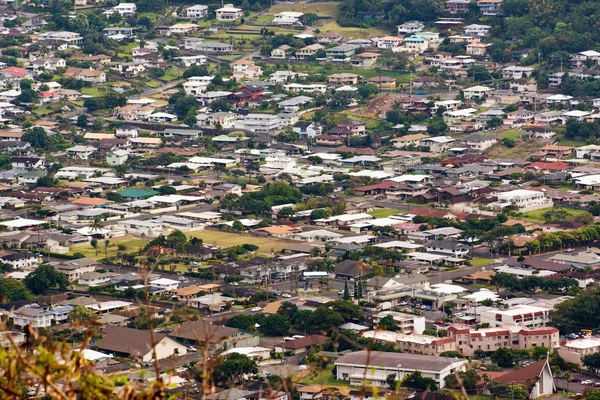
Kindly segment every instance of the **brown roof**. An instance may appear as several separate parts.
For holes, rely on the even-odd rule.
[[[149,331],[145,330],[134,329],[109,325],[105,327],[104,332],[103,339],[95,344],[99,349],[104,350],[127,354],[131,356],[144,356],[153,348],[151,335]],[[160,342],[166,335],[165,334],[155,333],[155,337],[156,343]]]
[[[494,381],[506,383],[511,384],[526,384],[529,379],[532,384],[535,383],[535,378],[541,376],[543,370],[548,360],[544,359],[530,365],[516,370],[510,373],[501,376],[494,379]]]
[[[177,338],[191,340],[195,340],[198,342],[207,342],[215,344],[221,342],[240,330],[235,328],[213,325],[204,321],[187,321],[171,332],[170,336]]]
[[[268,314],[277,314],[277,313],[283,302],[284,301],[276,301],[266,305],[263,309],[262,312]]]
[[[174,294],[178,296],[187,296],[194,295],[198,293],[203,290],[203,289],[198,286],[190,286],[177,289],[170,291]]]
[[[282,346],[286,349],[292,349],[292,350],[309,347],[309,346],[322,345],[326,343],[328,339],[326,336],[318,335],[311,335],[306,337],[283,343]]]

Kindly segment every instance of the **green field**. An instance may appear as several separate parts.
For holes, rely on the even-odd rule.
[[[520,139],[520,131],[518,130],[508,130],[500,135],[501,138],[507,138],[516,140]]]
[[[582,146],[586,145],[586,142],[582,140],[578,140],[566,139],[562,137],[558,139],[558,143],[557,144],[561,146],[573,146],[575,147]]]
[[[367,213],[375,218],[384,218],[397,214],[405,213],[405,211],[389,208],[381,208],[377,209],[373,211]]]
[[[279,251],[285,247],[286,243],[272,238],[268,238],[245,236],[231,232],[226,232],[210,230],[202,230],[204,231],[193,232],[186,235],[189,237],[196,237],[202,239],[204,243],[224,247],[228,247],[245,244],[252,244],[258,246],[261,253],[271,253],[271,250]]]
[[[553,210],[564,210],[568,212],[571,216],[571,218],[575,216],[587,212],[584,210],[576,210],[562,207],[558,207],[554,206],[556,207],[551,207],[522,213],[522,219],[527,220],[534,222],[538,222],[542,223],[546,221],[543,217],[543,214],[548,211]]]
[[[479,257],[477,257],[470,260],[471,265],[474,267],[480,267],[487,266],[491,264],[493,260],[489,258]]]
[[[310,376],[310,375],[304,378],[299,379],[298,382],[309,385],[312,384],[319,384],[323,385],[334,386],[347,387],[348,383],[345,381],[336,380],[332,373],[332,370],[334,366],[333,364],[329,364],[326,368],[320,371],[316,375]]]
[[[81,92],[82,94],[91,96],[98,97],[102,96],[103,94],[99,89],[98,87],[85,87],[81,89]]]
[[[147,244],[148,240],[129,238],[110,239],[108,250],[109,258],[115,256],[118,250],[117,244],[121,244],[126,246],[125,252],[129,253],[136,252]],[[69,254],[80,253],[84,254],[87,257],[95,259],[101,259],[105,257],[104,240],[98,240],[98,254],[96,254],[96,250],[91,246],[73,247]]]
[[[269,14],[277,14],[281,12],[287,12],[294,11],[306,13],[313,13],[323,17],[329,17],[337,15],[337,10],[339,3],[333,2],[316,2],[306,3],[297,3],[277,5],[274,6],[270,9]]]
[[[167,69],[165,74],[161,77],[160,78],[161,80],[170,81],[177,79],[181,76],[181,74],[179,70],[171,67]]]
[[[145,82],[145,85],[152,88],[158,88],[162,86],[162,83],[159,82],[154,80],[149,81]]]
[[[322,33],[333,32],[337,33],[345,37],[355,39],[363,38],[366,39],[368,38],[386,36],[390,33],[376,28],[370,28],[342,27],[335,21],[331,20],[324,24],[320,29]]]

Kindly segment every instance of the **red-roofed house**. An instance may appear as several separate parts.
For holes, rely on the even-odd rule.
[[[526,386],[529,392],[529,399],[534,399],[548,395],[552,395],[555,389],[554,380],[548,359],[543,359],[528,366],[515,370],[512,372],[496,377],[493,381],[508,384],[508,385],[521,384]]]
[[[29,75],[28,71],[26,69],[18,67],[11,66],[0,70],[0,71],[4,76],[18,80],[25,78]]]
[[[531,164],[524,168],[547,173],[554,172],[559,172],[571,169],[570,165],[566,163],[561,161],[551,162],[545,162],[539,161]]]
[[[59,93],[51,91],[43,91],[38,94],[40,102],[41,104],[54,103],[60,101],[61,97]]]

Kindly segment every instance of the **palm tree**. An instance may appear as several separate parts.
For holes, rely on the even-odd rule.
[[[96,257],[98,254],[98,241],[97,239],[92,239],[90,242],[90,244],[95,250]]]
[[[566,380],[566,391],[569,392],[569,382],[572,377],[572,372],[568,370],[566,371],[565,371],[562,377]]]
[[[108,239],[104,241],[104,245],[105,251],[106,260],[108,263],[109,258],[108,257],[108,249],[110,242]]]
[[[101,231],[104,225],[101,219],[99,218],[95,218],[90,226],[91,230],[94,235],[98,234],[98,231]]]

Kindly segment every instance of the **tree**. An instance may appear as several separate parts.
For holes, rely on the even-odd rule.
[[[319,334],[326,334],[332,330],[332,329],[341,325],[345,322],[341,314],[326,307],[323,306],[318,308],[308,317],[305,324],[305,328],[307,332]]]
[[[233,223],[232,228],[237,231],[241,231],[240,232],[244,230],[244,225],[238,220],[234,220]]]
[[[0,303],[4,304],[22,300],[33,300],[33,295],[29,291],[23,282],[14,279],[0,278]]]
[[[445,377],[445,381],[447,386],[453,389],[460,389],[462,386],[468,392],[477,388],[477,382],[479,381],[480,377],[475,370],[471,369],[466,370],[468,371],[458,371]]]
[[[519,400],[524,400],[529,398],[529,391],[525,385],[521,384],[514,384],[508,386],[506,392],[506,394],[511,396],[512,399]]]
[[[90,245],[94,248],[96,256],[98,255],[98,245],[99,243],[97,239],[93,239],[90,241]]]
[[[106,261],[108,261],[109,260],[108,255],[108,249],[110,242],[109,240],[105,240],[104,242],[105,256]]]
[[[377,326],[385,330],[391,331],[395,331],[399,330],[399,328],[392,315],[388,315],[382,318],[381,318]]]
[[[582,364],[587,367],[590,371],[593,371],[595,377],[600,367],[600,353],[594,353],[584,356],[582,360]]]
[[[21,140],[30,144],[33,148],[41,150],[51,150],[53,146],[52,147],[52,142],[49,138],[46,132],[43,128],[39,127],[29,129],[22,137]]]
[[[391,373],[393,374],[388,374],[386,378],[386,383],[389,387],[389,388],[393,390],[397,390],[398,389],[397,374],[395,374]]]
[[[66,290],[69,283],[65,274],[59,272],[52,266],[48,264],[43,264],[39,266],[26,277],[24,281],[26,287],[33,293],[37,295],[45,294],[49,289],[58,287],[62,291]]]
[[[544,359],[548,356],[549,350],[548,348],[541,346],[537,346],[533,348],[532,353],[532,357],[536,360],[540,360]]]
[[[176,192],[176,188],[170,185],[164,185],[160,187],[159,186],[158,191],[163,195],[168,195],[175,194]]]
[[[510,138],[504,138],[502,141],[503,145],[508,148],[513,148],[515,145],[515,140]]]
[[[263,333],[267,336],[284,336],[289,331],[290,325],[288,321],[284,316],[277,314],[266,317],[259,329]]]
[[[244,381],[244,376],[246,375],[258,373],[258,369],[255,361],[242,354],[236,353],[232,353],[225,357],[218,368],[216,369],[214,379],[217,382],[223,386],[231,386],[232,383]]]
[[[88,308],[83,306],[77,305],[69,312],[69,316],[70,320],[75,322],[81,325],[86,325],[98,317]]]
[[[86,114],[82,114],[77,117],[77,126],[83,128],[87,128],[88,119]]]
[[[499,366],[503,368],[509,368],[513,366],[515,357],[513,352],[510,348],[501,347],[492,353],[491,358],[492,362]]]
[[[343,300],[350,300],[350,296],[349,292],[348,283],[349,282],[345,281],[344,292],[343,296]]]
[[[434,379],[430,378],[423,377],[421,371],[415,371],[414,373],[405,375],[402,381],[402,385],[416,390],[423,391],[427,390],[430,391],[436,391],[438,388],[436,381]]]

